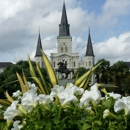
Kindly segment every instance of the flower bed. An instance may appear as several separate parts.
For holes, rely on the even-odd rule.
[[[98,89],[97,84],[94,84],[89,90],[85,90],[74,85],[70,83],[67,84],[66,87],[56,85],[51,89],[51,93],[49,95],[39,94],[37,91],[38,88],[35,85],[28,82],[29,88],[28,92],[23,93],[18,90],[17,92],[13,93],[13,101],[11,105],[4,112],[4,117],[7,121],[7,126],[3,127],[6,129],[17,130],[33,130],[31,129],[40,130],[96,130],[112,130],[116,129],[122,130],[126,130],[130,128],[130,123],[129,125],[130,117],[130,96],[122,98],[120,94],[108,93],[103,88],[102,91],[107,95],[104,97],[101,96],[101,92]]]
[[[116,130],[114,129],[123,130],[130,130],[130,96],[122,98],[120,94],[109,93],[104,89],[102,89],[106,96],[104,97],[101,96],[101,92],[98,90],[98,86],[103,88],[107,86],[112,89],[118,86],[99,84],[95,84],[91,86],[90,90],[87,90],[94,70],[99,67],[102,62],[98,64],[88,71],[82,76],[75,80],[73,84],[69,83],[64,86],[59,86],[58,80],[49,60],[42,50],[42,55],[46,68],[49,80],[49,83],[45,81],[44,75],[42,73],[37,63],[36,66],[37,73],[39,76],[38,78],[36,74],[32,65],[29,56],[28,58],[30,69],[30,73],[32,77],[37,85],[29,83],[23,72],[23,77],[16,73],[21,89],[14,93],[12,97],[8,94],[7,90],[5,94],[8,99],[0,99],[0,104],[2,104],[0,111],[0,119],[6,120],[6,125],[4,122],[0,127],[3,130],[63,130]]]

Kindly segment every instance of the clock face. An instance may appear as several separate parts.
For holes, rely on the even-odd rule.
[[[65,57],[61,58],[65,61],[67,61],[67,58]]]

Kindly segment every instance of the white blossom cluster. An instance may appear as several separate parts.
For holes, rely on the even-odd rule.
[[[30,89],[26,93],[22,94],[19,90],[14,93],[13,92],[13,97],[17,98],[18,100],[13,101],[11,105],[11,106],[8,107],[4,113],[4,119],[6,119],[8,121],[13,121],[14,117],[19,116],[23,117],[21,116],[24,114],[26,114],[32,110],[33,110],[33,108],[37,106],[37,102],[38,103],[45,105],[47,107],[49,107],[49,104],[54,102],[57,98],[61,106],[66,106],[70,104],[71,102],[78,103],[79,107],[81,108],[83,107],[87,109],[91,109],[90,102],[95,102],[93,103],[98,104],[102,99],[100,91],[98,89],[97,84],[95,84],[89,89],[91,90],[85,90],[84,92],[84,89],[73,85],[72,83],[68,83],[66,87],[56,85],[53,87],[51,92],[50,95],[38,94],[37,93],[37,86],[36,88],[35,84],[30,84],[32,83],[28,82]],[[120,94],[108,93],[110,95],[105,97],[106,100],[109,96],[110,96],[114,98],[116,101],[114,107],[115,112],[122,111],[120,110],[125,110],[125,114],[129,114],[130,112],[130,97],[122,97],[122,99]],[[10,130],[20,130],[23,126],[18,124],[21,122],[18,120],[13,123],[13,128]],[[110,113],[109,109],[105,110],[103,114],[103,118],[106,118]],[[79,99],[78,96],[81,96]]]

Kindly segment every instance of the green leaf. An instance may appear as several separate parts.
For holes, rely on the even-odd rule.
[[[30,70],[30,73],[32,77],[36,77],[36,75],[33,67],[29,56],[28,57],[29,66]]]
[[[21,87],[22,92],[25,93],[27,91],[25,86],[21,77],[17,72],[16,74]]]
[[[3,99],[0,99],[0,104],[10,106],[11,104],[11,102],[7,100]]]
[[[24,72],[22,72],[23,74],[23,79],[25,84],[25,88],[27,92],[29,90],[29,86],[27,82],[26,77],[24,74]]]
[[[8,93],[8,92],[7,90],[5,94],[7,98],[11,103],[14,101],[12,98]]]
[[[89,76],[87,77],[85,82],[83,86],[83,87],[85,91],[90,82],[91,76],[92,78],[92,71],[89,71],[91,72],[87,75]]]
[[[113,85],[109,84],[98,84],[98,87],[103,88],[104,88],[108,91],[110,91],[110,92],[115,90],[118,86]]]
[[[45,53],[41,50],[43,61],[44,59],[44,63],[46,67],[49,78],[51,82],[52,86],[59,84],[58,83],[57,77],[54,71],[52,66]]]
[[[47,123],[45,128],[43,129],[46,130],[52,130],[52,128],[51,123]]]
[[[110,109],[114,103],[114,100],[111,100],[114,98],[111,97],[107,99],[108,100],[103,101],[102,105],[107,109]]]
[[[44,89],[40,81],[37,77],[30,77],[35,80],[38,85],[39,88],[43,94],[47,94]]]
[[[89,123],[84,123],[82,129],[82,130],[86,130],[92,127],[90,126],[92,125],[87,124]]]
[[[46,82],[43,76],[38,64],[36,64],[36,68],[38,73],[40,76],[43,83],[43,87],[45,92],[48,94],[50,93],[49,88],[49,86],[47,86]]]
[[[83,75],[77,79],[74,83],[75,86],[79,86],[82,82],[85,78],[86,80],[86,78],[89,74],[91,70],[93,72],[97,67],[101,65],[102,62],[100,62],[100,63],[93,67],[92,69],[88,71]]]
[[[102,124],[102,122],[100,121],[94,121],[94,123],[99,125],[100,127]]]
[[[86,80],[85,78],[79,86],[81,88],[82,87],[85,91],[87,87],[88,86],[92,75],[92,71],[91,70],[88,74],[88,77],[87,75]]]

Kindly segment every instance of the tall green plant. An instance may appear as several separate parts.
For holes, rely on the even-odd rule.
[[[51,90],[51,87],[52,89],[54,85],[58,85],[59,84],[58,81],[57,77],[50,62],[47,57],[45,53],[41,50],[42,54],[42,57],[44,61],[44,63],[46,67],[47,72],[50,82],[51,83],[46,82],[46,81],[43,74],[42,73],[38,65],[36,63],[36,70],[38,74],[41,77],[39,78],[38,78],[35,71],[34,70],[34,66],[33,68],[29,55],[28,58],[29,65],[30,71],[30,73],[32,77],[30,78],[34,79],[37,84],[37,86],[40,94],[41,93],[46,95],[50,94]],[[78,87],[83,88],[85,90],[89,84],[89,82],[93,73],[94,70],[102,64],[102,62],[100,63],[95,66],[90,70],[88,71],[83,75],[77,79],[75,80],[73,84]],[[19,81],[22,92],[23,93],[27,92],[29,89],[29,87],[25,76],[23,72],[23,77],[22,77],[17,73],[16,73],[18,80]],[[9,95],[7,91],[6,90],[6,95],[7,99],[8,100],[0,99],[0,104],[6,105],[9,106],[13,101],[12,97]],[[1,115],[0,119],[4,118]],[[102,85],[100,84],[99,86],[101,87]]]

